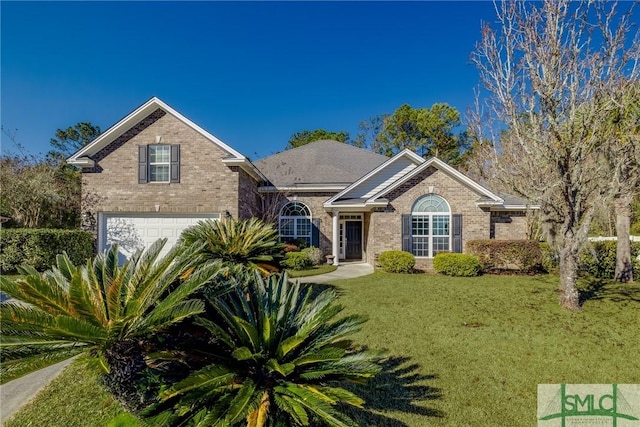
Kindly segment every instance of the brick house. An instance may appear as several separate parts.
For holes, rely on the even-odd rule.
[[[183,229],[203,219],[262,217],[276,223],[283,241],[301,239],[322,249],[325,254],[334,256],[334,261],[357,259],[373,264],[376,256],[385,250],[400,249],[415,253],[419,266],[427,267],[437,251],[463,251],[465,242],[475,239],[523,239],[527,232],[526,211],[537,208],[517,198],[498,195],[436,158],[424,159],[407,149],[390,158],[335,141],[319,141],[253,162],[158,99],[152,98],[69,158],[67,162],[81,167],[85,226],[96,233],[98,249],[102,250],[112,243],[119,243],[124,257],[164,236],[173,244]]]

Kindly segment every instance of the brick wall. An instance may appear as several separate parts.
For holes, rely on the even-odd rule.
[[[398,250],[402,248],[401,221],[401,215],[411,213],[412,206],[419,197],[431,193],[441,196],[449,203],[452,214],[463,214],[463,228],[462,232],[463,248],[467,240],[486,239],[490,238],[490,212],[477,207],[474,202],[481,197],[461,183],[435,168],[430,167],[388,194],[389,206],[383,211],[372,212],[370,230],[367,243],[369,250],[367,262],[373,264],[375,255],[387,250]],[[424,268],[430,267],[430,260],[424,259],[417,259],[417,268]]]
[[[490,238],[498,240],[513,240],[528,239],[528,220],[525,211],[505,211],[503,212],[491,212],[491,223]]]
[[[231,168],[238,174],[238,188],[237,192],[238,202],[238,218],[250,218],[257,215],[254,214],[259,210],[259,199],[257,190],[259,183],[246,172],[238,167]]]
[[[227,211],[236,218],[256,201],[257,183],[237,167],[228,167],[220,161],[228,154],[200,134],[173,116],[158,109],[95,155],[96,167],[84,171],[82,179],[84,198],[93,200],[85,207],[85,211],[93,216],[98,212],[157,212],[161,214],[172,213],[223,213]],[[156,136],[161,136],[161,144],[180,144],[180,183],[138,183],[138,145],[156,144]]]

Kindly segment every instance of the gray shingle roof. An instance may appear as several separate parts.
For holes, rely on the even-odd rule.
[[[504,201],[504,205],[520,205],[524,206],[533,204],[532,203],[532,202],[520,197],[514,196],[510,194],[504,193],[498,193],[498,194]]]
[[[319,140],[294,149],[287,150],[254,162],[255,166],[277,187],[284,187],[318,185],[343,185],[352,183],[389,159],[387,157],[340,142],[329,140]]]
[[[532,203],[523,198],[522,198],[505,193],[495,193],[504,200],[503,201],[502,205],[507,206],[524,206],[531,205]],[[486,196],[483,196],[475,202],[483,204],[485,203],[489,204],[493,204],[495,202],[491,198]]]

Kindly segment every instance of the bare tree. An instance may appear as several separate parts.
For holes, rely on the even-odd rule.
[[[269,224],[273,224],[277,229],[279,224],[280,211],[285,203],[289,200],[289,195],[287,192],[273,191],[263,192],[258,193],[258,203],[256,207],[249,212],[252,217],[256,217]]]
[[[559,253],[560,305],[571,310],[579,310],[579,294],[577,288],[578,257],[587,242],[587,235],[595,207],[602,199],[604,191],[602,185],[607,169],[600,158],[599,147],[608,128],[600,99],[622,79],[638,79],[637,61],[639,57],[637,40],[629,41],[631,11],[619,15],[616,2],[592,1],[546,0],[541,2],[504,1],[495,3],[499,26],[495,29],[488,24],[483,27],[482,38],[472,55],[487,95],[478,112],[478,135],[488,135],[493,144],[492,165],[516,193],[540,203],[543,228],[548,241]]]
[[[615,213],[616,223],[617,249],[615,279],[621,282],[628,282],[633,281],[633,272],[630,242],[630,226],[634,194],[640,185],[640,81],[621,81],[619,86],[604,100],[609,126],[609,132],[602,145],[602,153],[606,164],[608,168],[607,181]]]

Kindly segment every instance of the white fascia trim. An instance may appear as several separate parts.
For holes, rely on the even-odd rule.
[[[234,158],[226,158],[221,161],[228,166],[238,166],[259,182],[266,182],[267,178],[246,158],[242,159]]]
[[[339,193],[330,199],[325,203],[330,203],[335,201],[354,188],[378,173],[378,172],[382,170],[402,157],[409,157],[413,161],[419,165],[426,160],[416,154],[412,150],[405,149],[380,165],[356,181],[345,188]]]
[[[89,158],[90,157],[82,157],[72,160],[68,160],[67,163],[84,168],[89,168],[94,167],[95,163],[95,161],[94,160]]]
[[[475,203],[477,207],[486,207],[503,206],[503,203],[499,201],[488,201],[484,202],[477,202]]]
[[[347,186],[341,185],[343,186],[315,186],[301,187],[293,186],[287,187],[265,186],[259,187],[258,190],[260,192],[280,192],[284,191],[305,192],[330,192],[343,190]]]
[[[234,157],[238,159],[245,159],[246,157],[223,142],[184,116],[156,97],[155,96],[122,119],[100,135],[93,141],[68,158],[68,162],[72,162],[80,157],[85,156],[89,156],[96,153],[132,127],[141,120],[159,108],[172,115],[214,143]]]
[[[494,193],[474,181],[436,157],[432,157],[391,185],[371,197],[368,201],[372,201],[393,190],[425,169],[434,164],[439,170],[442,170],[469,187],[476,190],[480,194],[486,195],[498,203],[502,203],[505,201]]]
[[[333,210],[331,209],[339,210],[347,208],[348,209],[358,208],[359,209],[364,209],[378,207],[385,207],[388,205],[388,201],[384,201],[368,202],[361,203],[347,204],[339,204],[335,205],[329,202],[324,202],[323,207],[327,210]]]
[[[534,210],[538,210],[540,209],[540,205],[503,205],[490,209],[493,211],[519,211]]]

